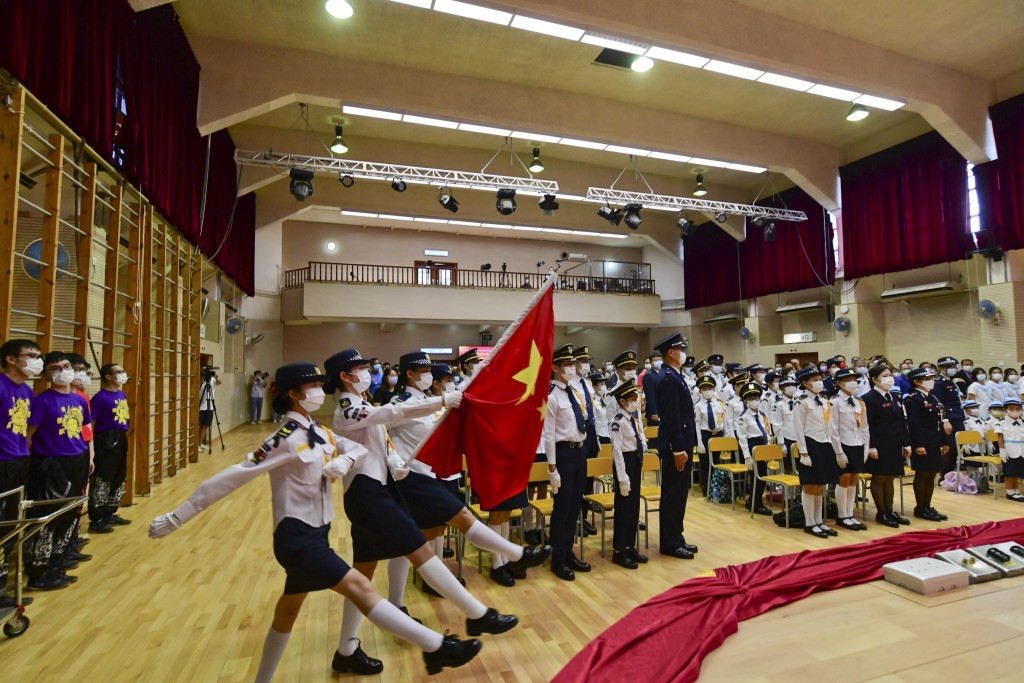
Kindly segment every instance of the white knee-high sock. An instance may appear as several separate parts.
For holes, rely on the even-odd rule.
[[[521,553],[523,552],[522,546],[516,545],[510,542],[510,522],[506,521],[501,526],[502,529],[501,536],[504,540],[508,541]],[[509,563],[513,558],[505,551],[503,551],[502,556],[503,565]],[[520,519],[520,525],[522,522]]]
[[[443,563],[440,558],[432,557],[417,568],[419,572],[432,588],[452,603],[470,618],[478,619],[487,613],[487,608],[467,591]]]
[[[260,664],[255,679],[255,683],[270,683],[281,659],[290,637],[290,632],[281,633],[270,627],[267,634],[261,656]]]
[[[802,491],[801,496],[801,500],[805,518],[805,526],[814,526],[816,525],[814,512],[815,496]]]
[[[338,652],[345,656],[349,656],[353,654],[358,646],[358,634],[363,615],[353,602],[346,598],[344,602],[343,617],[341,633]]]
[[[492,553],[492,557],[496,555],[516,560],[521,559],[523,552],[523,548],[507,540],[507,525],[485,525],[477,520],[466,533],[466,539],[475,546]],[[501,565],[494,565],[492,559],[492,566],[496,567]]]
[[[857,486],[855,485],[847,488],[847,502],[846,517],[853,517],[856,506],[857,498]]]
[[[847,504],[848,488],[841,486],[836,486],[837,517],[844,518],[848,516],[846,512]]]
[[[823,495],[814,496],[815,525],[822,526],[824,525],[823,514],[823,503],[824,499]]]
[[[433,540],[433,551],[436,556],[443,559],[444,543],[444,536],[442,535]]]
[[[387,565],[388,579],[388,601],[396,607],[401,608],[404,603],[404,595],[407,583],[409,568],[411,563],[406,557],[390,558]]]
[[[435,652],[443,645],[442,635],[417,623],[398,609],[388,601],[380,600],[366,615],[367,619],[379,627],[405,640],[412,642],[427,652]]]

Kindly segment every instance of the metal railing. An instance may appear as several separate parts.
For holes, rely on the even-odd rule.
[[[336,282],[354,284],[366,284],[531,290],[539,289],[547,276],[546,272],[536,273],[472,270],[417,266],[398,266],[317,262],[310,262],[307,267],[285,271],[283,289],[302,287],[305,282]],[[654,279],[647,279],[560,275],[556,286],[559,290],[650,295],[656,294]]]

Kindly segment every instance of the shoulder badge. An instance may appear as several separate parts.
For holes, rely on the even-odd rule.
[[[343,409],[348,407],[352,405],[352,402],[350,398],[346,397],[342,398],[338,405]]]
[[[406,391],[398,394],[392,399],[391,403],[397,403],[404,402],[410,399],[412,396],[411,392]]]
[[[615,423],[611,424],[610,429],[612,431],[616,431],[616,432],[620,430],[620,426],[618,423]],[[618,419],[618,417],[615,418]]]
[[[281,441],[288,438],[300,425],[293,420],[287,420],[276,432],[267,439],[259,449],[251,453],[249,459],[245,462],[246,466],[255,466],[260,464],[272,450],[280,446]]]

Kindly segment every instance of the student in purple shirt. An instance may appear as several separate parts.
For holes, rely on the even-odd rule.
[[[82,427],[91,422],[88,402],[71,390],[74,372],[67,354],[52,351],[44,357],[43,377],[50,382],[50,388],[34,397],[29,418],[28,435],[31,453],[26,485],[27,496],[34,500],[55,500],[78,496],[92,470],[91,449],[82,436]],[[78,579],[67,575],[63,566],[63,556],[72,531],[74,511],[69,511],[54,520],[28,542],[25,554],[29,588],[36,590],[53,590],[63,588]],[[32,509],[39,516],[47,514],[46,506]]]
[[[121,389],[128,379],[127,372],[118,364],[107,364],[100,369],[102,389],[91,398],[91,406],[93,419],[95,468],[89,480],[89,531],[96,533],[109,533],[113,531],[112,525],[125,525],[131,523],[117,514],[124,491],[128,450],[127,433],[129,429],[130,413],[126,396]]]
[[[25,485],[29,451],[27,437],[31,403],[34,393],[27,381],[39,375],[44,370],[40,347],[33,341],[25,339],[11,339],[0,345],[0,362],[3,372],[0,376],[0,493]],[[8,557],[14,543],[13,538],[0,549],[0,608],[15,606],[13,600],[5,595],[8,570]],[[8,521],[16,518],[18,513],[13,497],[0,498],[0,520]]]

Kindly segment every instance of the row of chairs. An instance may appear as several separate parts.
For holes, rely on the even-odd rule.
[[[972,463],[984,466],[986,470],[986,474],[992,483],[991,487],[993,495],[997,499],[997,488],[995,484],[1003,462],[999,456],[989,454],[993,445],[998,445],[998,434],[993,430],[988,430],[984,436],[977,431],[962,431],[956,433],[956,441],[958,453],[956,468],[957,493],[960,493],[960,476],[961,468],[967,463]],[[967,449],[973,446],[982,446],[983,455],[976,455]]]

